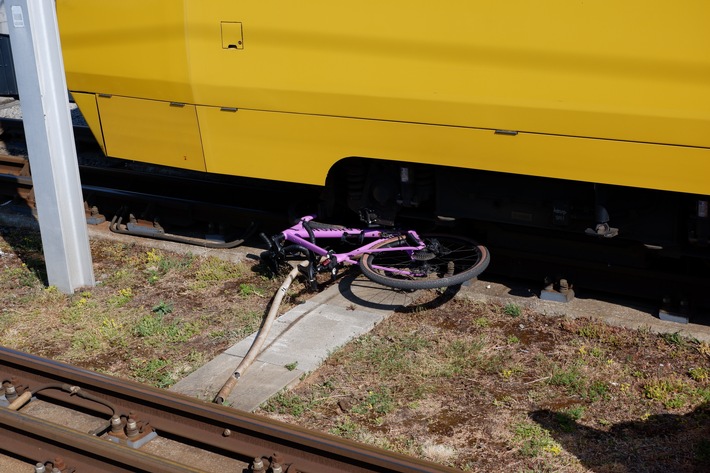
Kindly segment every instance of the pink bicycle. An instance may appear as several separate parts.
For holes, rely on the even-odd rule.
[[[270,238],[261,235],[270,248],[261,255],[262,260],[276,273],[281,264],[290,259],[307,259],[310,263],[306,270],[309,283],[315,288],[316,273],[329,272],[334,279],[339,269],[346,264],[351,265],[358,264],[366,277],[382,285],[406,290],[441,288],[460,284],[481,274],[489,264],[490,258],[488,250],[471,239],[458,236],[438,234],[419,234],[412,230],[402,231],[379,229],[358,229],[314,222],[312,215],[301,219],[297,224]],[[326,239],[357,245],[355,249],[342,253],[317,245],[317,241]]]

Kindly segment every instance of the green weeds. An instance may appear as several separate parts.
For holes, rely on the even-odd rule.
[[[507,338],[507,343],[510,344],[517,344],[521,342],[520,338],[514,335],[509,335]]]
[[[379,387],[378,389],[368,391],[364,399],[352,409],[353,413],[365,416],[368,415],[380,416],[385,415],[393,411],[396,406],[396,403],[390,390],[386,387]]]
[[[537,457],[546,452],[555,455],[559,455],[562,449],[560,445],[554,441],[549,432],[538,424],[528,421],[516,423],[513,427],[513,440],[523,456],[530,457]]]
[[[212,284],[226,281],[243,277],[245,273],[245,265],[222,260],[215,257],[210,257],[201,261],[195,276],[195,281],[193,284],[193,289],[204,289],[208,287]]]
[[[134,334],[138,337],[147,339],[146,343],[150,344],[173,343],[177,343],[186,342],[200,331],[200,324],[196,322],[184,322],[178,319],[167,320],[162,313],[153,312],[140,318],[134,329]]]
[[[331,434],[349,439],[356,440],[361,436],[362,429],[359,424],[354,421],[346,416],[343,420],[339,422],[329,431]]]
[[[568,367],[556,367],[550,377],[548,382],[550,385],[564,387],[569,395],[576,395],[590,402],[595,402],[609,398],[609,386],[605,381],[599,380],[591,380],[583,373],[578,365],[572,365]]]
[[[134,362],[132,373],[135,378],[142,382],[147,383],[162,388],[166,388],[175,383],[175,379],[173,375],[168,369],[170,364],[168,360],[161,358],[157,358],[146,361],[140,361]]]
[[[675,409],[685,406],[690,397],[699,394],[694,389],[683,380],[676,378],[670,378],[666,379],[658,378],[653,378],[646,383],[643,387],[643,393],[646,398],[659,402],[664,405],[667,409]]]
[[[255,295],[260,297],[264,297],[264,292],[253,284],[243,283],[239,285],[239,295],[242,297],[249,297]]]
[[[166,302],[161,300],[158,304],[153,307],[151,311],[156,314],[160,316],[164,316],[172,313],[174,308],[172,303]]]
[[[687,342],[686,338],[682,336],[679,332],[672,333],[664,333],[659,336],[669,345],[678,347],[682,347],[686,346]]]
[[[131,287],[119,289],[117,293],[112,296],[108,299],[108,303],[117,307],[121,307],[127,304],[134,296],[133,291]]]
[[[273,396],[260,407],[267,412],[286,414],[296,417],[300,417],[306,412],[322,405],[329,400],[329,396],[333,391],[334,387],[330,382],[325,382],[315,386],[315,390],[306,397],[284,389]]]
[[[520,317],[522,314],[522,310],[520,306],[514,303],[507,303],[503,308],[503,313],[511,317]]]

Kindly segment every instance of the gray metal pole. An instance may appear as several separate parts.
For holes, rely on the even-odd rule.
[[[95,285],[74,140],[54,0],[6,0],[5,4],[29,156],[42,241],[49,283],[65,293],[72,293],[79,287]]]

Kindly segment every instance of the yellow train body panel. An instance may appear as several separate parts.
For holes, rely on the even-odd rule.
[[[120,157],[176,166],[221,173],[322,185],[330,168],[342,158],[357,156],[710,195],[710,27],[710,3],[702,0],[652,1],[571,0],[484,2],[364,1],[359,2],[213,1],[98,2],[83,0],[57,0],[68,83],[72,91],[94,95],[99,116],[92,128],[106,140],[106,153],[113,155],[109,138],[130,124],[115,117],[117,107],[103,104],[131,99],[135,141],[122,144]],[[151,125],[157,102],[169,109],[171,102],[196,114],[178,133],[183,139],[171,149],[163,148],[172,134],[166,127]]]

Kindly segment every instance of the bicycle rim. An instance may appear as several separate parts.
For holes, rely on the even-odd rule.
[[[477,276],[485,270],[491,260],[487,248],[468,238],[450,235],[429,234],[421,236],[428,248],[414,254],[406,250],[368,253],[363,255],[360,261],[361,270],[366,277],[382,285],[400,289],[431,289],[451,286],[460,284]],[[376,245],[373,249],[404,247],[409,245],[403,237],[394,237]]]

